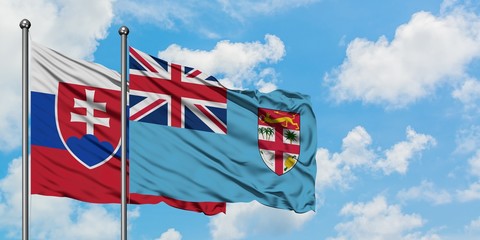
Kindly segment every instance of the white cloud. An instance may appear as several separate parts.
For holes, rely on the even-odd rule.
[[[459,239],[464,240],[478,240],[480,235],[480,216],[479,218],[471,220],[468,224],[463,227],[463,229],[457,229],[459,230],[449,234],[445,234],[442,239],[446,239],[451,240],[449,239],[455,240]]]
[[[370,165],[374,161],[375,157],[375,153],[370,149],[368,149],[372,142],[371,136],[367,132],[363,127],[357,126],[348,133],[346,137],[342,141],[342,151],[339,156],[346,164],[355,167],[355,166]]]
[[[466,202],[480,200],[480,150],[477,150],[475,154],[468,160],[468,170],[472,175],[477,177],[479,181],[471,183],[469,187],[466,189],[461,190],[457,190],[457,196],[458,200],[462,202]]]
[[[416,133],[411,127],[407,127],[406,132],[407,140],[397,143],[383,153],[384,157],[371,147],[372,139],[366,130],[362,126],[357,126],[348,133],[346,137],[342,140],[342,152],[331,154],[327,149],[321,148],[317,150],[316,158],[317,162],[317,178],[316,182],[317,190],[320,191],[327,187],[337,185],[344,188],[348,187],[349,183],[355,179],[355,175],[352,171],[358,168],[364,168],[372,170],[382,170],[384,174],[388,175],[393,172],[397,172],[404,175],[407,172],[410,161],[416,156],[429,147],[435,144],[435,140],[432,136]]]
[[[351,171],[356,167],[371,166],[376,156],[374,152],[369,147],[372,141],[370,136],[364,128],[360,126],[357,126],[348,133],[346,137],[342,141],[342,152],[330,154],[328,150],[322,148],[318,150],[316,154],[317,166],[317,171],[316,186],[319,191],[329,186],[337,185],[343,188],[348,187],[348,184],[356,178]]]
[[[266,35],[264,44],[259,42],[235,43],[226,40],[218,42],[212,51],[192,50],[173,44],[163,51],[159,52],[158,56],[168,61],[180,63],[197,68],[202,71],[219,79],[223,76],[222,82],[228,87],[243,88],[243,86],[257,83],[263,80],[261,87],[268,83],[272,84],[268,88],[272,88],[276,80],[275,71],[270,68],[266,68],[262,69],[259,65],[264,64],[274,63],[282,59],[285,54],[285,47],[281,39],[273,35]]]
[[[21,158],[13,160],[8,168],[8,172],[6,177],[0,180],[0,216],[2,216],[0,219],[0,227],[5,228],[16,228],[21,227],[22,196],[21,173],[22,166],[21,163]]]
[[[453,200],[451,196],[446,190],[436,190],[434,184],[428,181],[424,181],[418,186],[412,187],[408,189],[403,189],[397,193],[397,198],[402,201],[417,200],[422,200],[430,202],[435,205],[439,205],[449,203]]]
[[[387,158],[379,160],[376,164],[376,167],[382,169],[384,173],[388,175],[395,171],[402,174],[405,174],[408,168],[409,162],[414,156],[429,147],[437,144],[434,138],[428,135],[420,134],[416,133],[411,127],[407,127],[406,133],[407,137],[407,141],[403,141],[394,145],[393,147],[387,150],[385,154]]]
[[[36,215],[35,209],[39,205],[48,205],[49,212],[41,212],[44,214],[33,218],[32,228],[33,236],[40,236],[47,239],[80,239],[91,240],[96,239],[100,240],[107,239],[119,239],[119,229],[120,223],[118,218],[110,213],[103,207],[92,204],[85,207],[82,207],[68,199],[48,199],[49,197],[44,197],[36,196],[32,201],[43,199],[37,204],[32,204],[32,216]],[[56,210],[59,205],[65,205],[63,211]],[[51,220],[59,217],[59,219],[53,221]],[[60,221],[61,218],[65,221]]]
[[[273,91],[277,89],[277,86],[272,82],[266,82],[263,80],[261,80],[255,84],[256,88],[261,92],[266,93]]]
[[[480,234],[480,217],[477,219],[473,220],[466,226],[465,227],[466,232],[471,232],[469,233],[475,232]]]
[[[452,96],[462,102],[467,110],[476,110],[478,105],[478,103],[480,100],[480,81],[470,78],[463,82],[463,83],[460,88],[456,89],[452,92]]]
[[[209,1],[187,0],[180,1],[158,0],[116,0],[115,8],[115,12],[119,17],[120,21],[128,21],[130,17],[142,23],[146,23],[153,24],[166,29],[174,31],[190,31],[195,32],[206,38],[213,39],[217,39],[222,38],[222,35],[230,35],[229,31],[238,32],[245,28],[244,23],[259,15],[273,15],[279,12],[291,10],[293,8],[303,7],[319,0],[259,0],[235,1],[225,0]],[[222,27],[228,26],[228,30],[217,30]],[[195,6],[195,10],[191,10],[193,9],[185,6]]]
[[[118,239],[119,235],[119,228],[120,224],[117,216],[107,211],[107,209],[98,205],[92,204],[80,204],[73,200],[66,198],[50,197],[31,195],[31,209],[30,222],[31,238],[36,239]],[[11,163],[6,177],[0,180],[0,217],[0,228],[7,230],[11,236],[19,236],[21,229],[21,180],[21,159],[14,159]]]
[[[0,5],[0,28],[3,36],[0,48],[0,56],[4,56],[1,61],[2,69],[2,78],[0,78],[0,101],[7,103],[0,105],[0,150],[10,150],[20,145],[21,103],[21,30],[18,23],[24,18],[28,18],[32,24],[30,31],[32,40],[54,48],[59,51],[67,53],[72,57],[91,59],[99,40],[105,38],[113,16],[112,5],[113,0],[90,0],[84,1],[66,0],[62,1],[50,0],[1,0]]]
[[[437,87],[444,83],[449,79],[462,80],[466,74],[466,68],[473,59],[480,57],[480,47],[478,43],[480,39],[480,17],[475,14],[459,9],[454,9],[439,16],[435,16],[427,12],[419,12],[414,14],[409,22],[398,27],[393,40],[389,42],[384,35],[375,42],[360,38],[356,38],[348,45],[347,56],[342,65],[326,76],[325,80],[332,84],[331,91],[332,96],[336,101],[360,100],[366,103],[380,104],[389,107],[403,107],[434,93]]]
[[[477,150],[476,154],[473,156],[468,160],[470,168],[471,173],[475,176],[479,177],[480,179],[480,150]]]
[[[320,0],[260,0],[262,1],[254,0],[239,1],[233,0],[217,0],[222,6],[224,11],[232,17],[241,21],[253,15],[266,15],[273,14],[279,11],[287,10],[293,8],[304,6],[318,1]]]
[[[260,79],[256,84],[255,82],[255,87],[261,92],[267,93],[277,89],[276,82],[277,82],[277,78],[275,70],[272,68],[266,68],[261,71],[259,75]]]
[[[468,189],[462,190],[458,190],[457,193],[457,197],[461,202],[465,202],[477,200],[480,200],[480,182],[476,182],[471,184]]]
[[[132,16],[139,21],[152,23],[168,29],[174,28],[178,22],[185,23],[191,22],[195,15],[195,11],[191,11],[191,9],[184,6],[187,5],[198,5],[192,1],[184,1],[180,2],[164,0],[145,0],[141,1],[123,0],[118,0],[115,6],[115,11],[120,15],[125,17]]]
[[[480,149],[480,126],[476,125],[473,125],[468,128],[462,129],[458,131],[456,137],[455,141],[457,146],[456,147],[455,152],[458,153],[468,154],[469,153],[474,152],[478,149]]]
[[[350,167],[343,162],[339,157],[332,157],[327,149],[321,148],[317,150],[316,156],[317,166],[316,187],[318,192],[319,192],[328,187],[334,186],[338,186],[342,188],[348,188],[349,183],[355,179]]]
[[[337,237],[331,239],[411,239],[416,235],[416,239],[421,239],[420,234],[412,231],[424,225],[425,221],[422,217],[416,214],[403,214],[399,205],[389,205],[383,196],[376,196],[371,202],[363,203],[348,203],[340,210],[340,215],[353,218],[351,220],[337,224],[334,229],[338,232]]]
[[[448,11],[452,9],[453,7],[454,9],[456,5],[457,7],[458,0],[443,0],[443,1],[440,7],[440,11],[443,13]]]
[[[313,218],[315,214],[311,211],[302,214],[298,214],[292,211],[272,208],[262,205],[255,201],[248,203],[241,203],[227,204],[228,213],[224,215],[217,215],[211,218],[209,225],[212,239],[231,240],[245,239],[249,236],[264,234],[268,234],[270,236],[283,234],[298,230],[308,221]]]
[[[177,231],[173,228],[171,228],[166,231],[167,232],[162,233],[160,237],[155,240],[181,240],[182,238],[182,237],[181,233]]]
[[[423,234],[419,232],[417,232],[415,233],[408,234],[402,239],[405,240],[439,240],[444,239],[444,238],[435,233],[429,233]]]
[[[136,219],[140,217],[140,207],[138,206],[134,206],[136,207],[132,207],[134,208],[127,211],[127,217],[130,219]]]

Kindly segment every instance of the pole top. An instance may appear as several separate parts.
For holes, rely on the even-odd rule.
[[[127,28],[129,27],[124,26],[120,27],[119,31],[118,31],[120,35],[128,35],[129,33],[129,29]]]
[[[31,26],[31,24],[29,20],[28,19],[25,19],[21,20],[21,21],[19,25],[21,29],[27,28],[28,30]]]

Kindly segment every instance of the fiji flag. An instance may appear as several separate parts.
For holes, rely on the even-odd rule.
[[[31,120],[31,188],[32,194],[66,197],[93,203],[120,203],[121,170],[120,149],[120,118],[121,110],[120,75],[114,71],[94,63],[69,58],[59,53],[32,42]],[[174,207],[195,211],[200,211],[210,215],[225,211],[225,203],[196,203],[180,201],[166,197],[154,196],[131,193],[128,198],[130,203],[140,204],[165,202]]]
[[[194,68],[167,62],[131,48],[130,53],[130,175],[131,190],[139,193],[166,196],[187,201],[204,201],[249,202],[254,200],[271,207],[293,210],[297,212],[306,212],[315,208],[316,144],[316,122],[308,96],[297,93],[279,90],[266,94],[255,91],[238,91],[225,88],[214,78]]]

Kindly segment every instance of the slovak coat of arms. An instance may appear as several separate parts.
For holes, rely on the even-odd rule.
[[[90,87],[73,84],[63,83],[59,83],[58,93],[56,101],[56,122],[60,137],[66,148],[76,160],[89,169],[96,168],[111,159],[119,149],[121,136],[120,127],[120,92],[114,90]]]

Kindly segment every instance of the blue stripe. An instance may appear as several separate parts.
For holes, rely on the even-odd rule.
[[[55,148],[62,149],[66,149],[63,143],[60,138],[57,128],[55,118],[55,95],[43,93],[35,92],[31,92],[31,144],[34,145]]]

